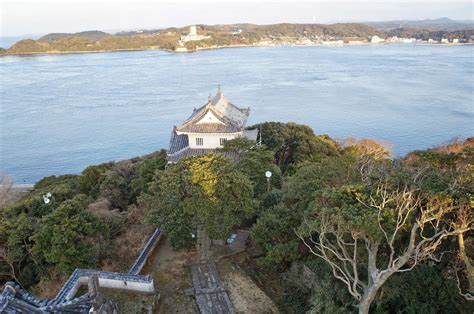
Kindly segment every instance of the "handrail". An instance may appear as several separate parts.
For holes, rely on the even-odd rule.
[[[128,273],[131,274],[135,275],[139,273],[143,267],[151,252],[152,252],[161,236],[161,229],[157,228],[149,239],[139,255],[132,266],[131,267]]]

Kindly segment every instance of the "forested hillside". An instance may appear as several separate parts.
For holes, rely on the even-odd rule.
[[[211,48],[233,46],[247,46],[257,44],[261,41],[271,41],[275,44],[281,44],[296,43],[299,38],[316,38],[346,40],[358,40],[366,42],[373,36],[377,35],[382,38],[393,36],[422,39],[426,40],[430,38],[437,40],[444,38],[456,38],[463,42],[469,42],[473,33],[472,28],[467,25],[465,30],[459,29],[454,30],[422,28],[405,26],[387,30],[382,30],[360,23],[314,24],[302,24],[283,23],[268,25],[244,24],[210,25],[197,25],[199,35],[211,36],[207,39],[187,42],[182,46],[191,51],[197,48]],[[189,27],[121,32],[114,35],[99,31],[89,31],[74,33],[50,33],[37,40],[27,39],[19,41],[7,49],[0,49],[0,54],[66,53],[71,52],[90,52],[157,49],[170,50],[176,50],[179,45],[180,36],[189,34]]]
[[[473,313],[472,294],[474,287],[472,263],[474,248],[472,226],[474,139],[433,149],[413,152],[400,159],[391,159],[390,151],[378,141],[368,139],[337,142],[326,135],[317,135],[307,126],[290,123],[267,122],[253,127],[262,130],[262,146],[243,139],[228,141],[220,152],[188,159],[167,166],[165,151],[138,158],[88,167],[81,174],[46,177],[18,201],[6,204],[0,210],[0,272],[2,281],[14,280],[42,296],[52,296],[75,267],[91,267],[117,271],[126,269],[154,227],[163,227],[175,250],[191,250],[196,243],[191,234],[200,229],[214,239],[226,239],[235,229],[248,229],[251,235],[249,258],[240,265],[276,303],[282,313],[343,313],[352,312],[395,313]],[[265,175],[267,170],[273,174],[268,183]],[[50,203],[43,200],[51,192]]]

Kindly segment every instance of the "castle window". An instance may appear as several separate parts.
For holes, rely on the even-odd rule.
[[[222,146],[226,143],[227,139],[225,138],[220,138],[220,145]]]
[[[203,146],[203,138],[196,138],[196,146]]]

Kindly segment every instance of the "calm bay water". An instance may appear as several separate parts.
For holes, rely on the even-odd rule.
[[[193,108],[204,104],[210,92],[215,93],[217,84],[221,84],[223,92],[230,101],[242,107],[250,106],[252,110],[249,124],[265,121],[292,121],[310,125],[319,134],[326,133],[335,138],[354,137],[371,137],[393,144],[395,155],[402,155],[414,149],[422,149],[445,143],[454,138],[465,138],[474,135],[474,114],[473,103],[474,69],[473,46],[446,46],[381,45],[377,46],[252,48],[213,50],[181,54],[153,51],[10,57],[0,57],[0,172],[14,177],[18,183],[33,183],[44,176],[79,172],[88,165],[138,156],[167,147],[172,127],[188,117]]]

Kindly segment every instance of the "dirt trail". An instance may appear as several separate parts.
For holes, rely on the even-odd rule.
[[[158,313],[193,313],[193,300],[189,297],[185,296],[184,290],[192,287],[191,274],[190,276],[189,265],[196,260],[195,251],[173,251],[170,242],[165,236],[160,242],[148,261],[141,274],[152,274],[155,281],[155,288],[160,292],[160,302],[158,309]]]
[[[187,250],[173,251],[169,240],[165,236],[150,257],[141,274],[153,274],[155,282],[155,287],[160,293],[160,302],[158,308],[158,313],[194,313],[194,300],[190,297],[184,295],[184,290],[193,287],[189,266],[197,261],[196,250],[186,251]],[[239,260],[238,256],[229,257],[221,259],[216,263],[221,281],[228,293],[237,313],[280,313],[272,301],[254,282],[248,275],[238,268],[233,266],[233,262]],[[229,248],[225,247],[213,247],[214,252],[213,257],[227,255],[229,252]]]
[[[280,313],[272,301],[255,283],[250,277],[241,270],[233,266],[231,260],[227,259],[219,261],[218,265],[219,273],[224,286],[228,293],[237,313]]]

